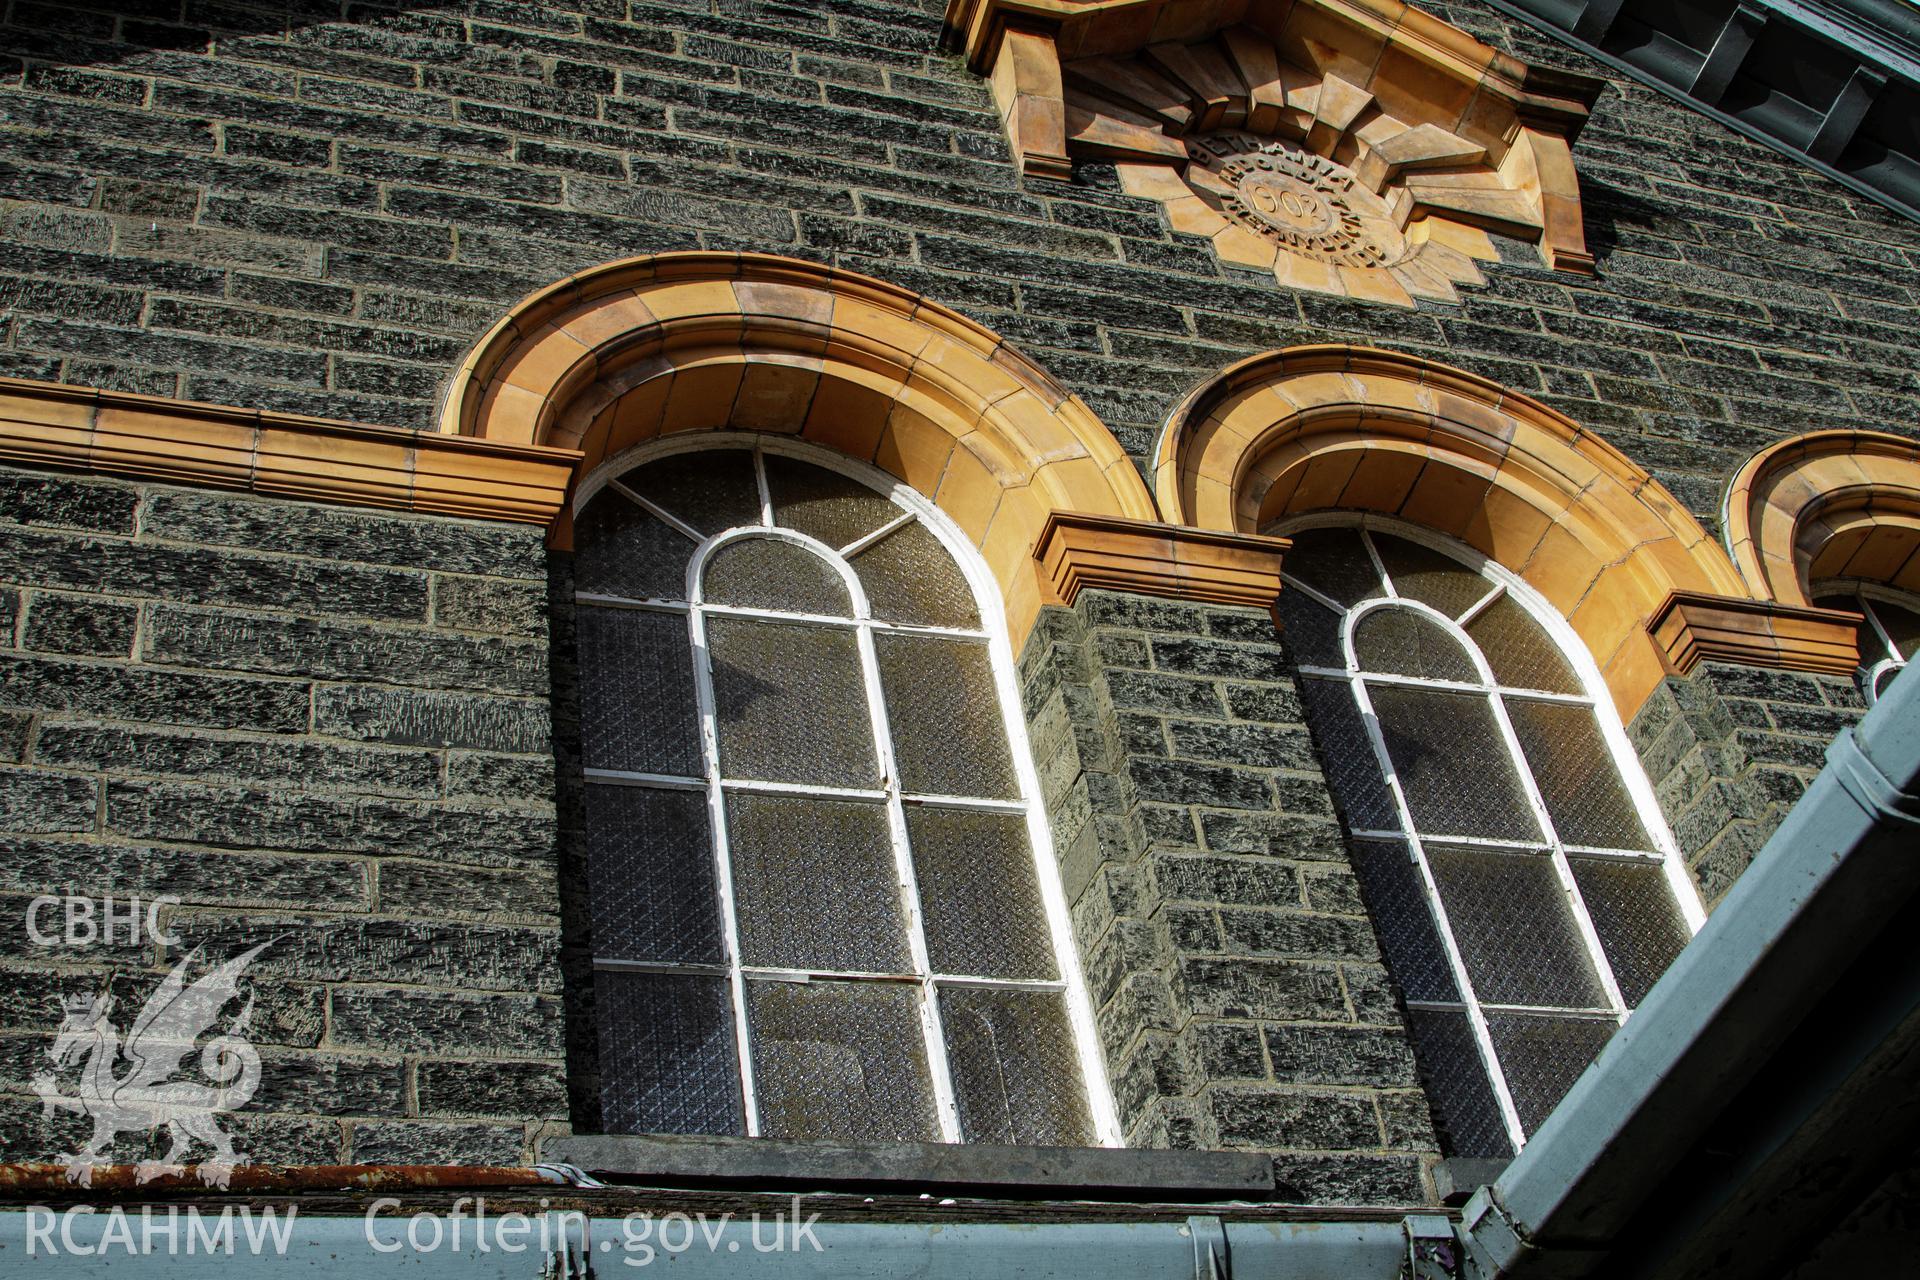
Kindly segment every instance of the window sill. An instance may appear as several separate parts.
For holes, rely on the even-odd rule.
[[[1276,1190],[1271,1159],[1254,1153],[909,1143],[841,1144],[762,1138],[687,1136],[582,1135],[549,1140],[542,1146],[545,1159],[572,1164],[606,1181],[660,1185],[804,1184],[813,1187],[865,1188],[992,1191],[1000,1195],[1071,1192],[1075,1199],[1271,1200]]]

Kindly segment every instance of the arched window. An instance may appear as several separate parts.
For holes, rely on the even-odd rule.
[[[608,464],[587,483],[576,520],[576,583],[587,838],[603,1114],[607,1131],[1074,1145],[1117,1140],[1014,700],[1010,660],[990,582],[931,505],[879,473],[790,443],[727,435],[685,450]]]
[[[1872,582],[1857,580],[1836,580],[1817,584],[1810,593],[1818,607],[1858,612],[1863,618],[1857,632],[1861,663],[1858,680],[1863,694],[1871,706],[1901,669],[1920,655],[1920,597]]]
[[[1406,999],[1409,1028],[1445,1148],[1456,1156],[1503,1156],[1518,1150],[1702,921],[1700,907],[1593,665],[1569,628],[1514,577],[1471,551],[1409,526],[1348,518],[1348,527],[1275,528],[1291,537],[1279,607],[1306,705],[1388,965]]]

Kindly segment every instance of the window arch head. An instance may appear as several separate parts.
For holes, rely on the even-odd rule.
[[[587,853],[603,1126],[611,1131],[1068,1145],[1113,1141],[1116,1135],[1057,879],[1011,694],[1011,663],[991,585],[961,537],[918,495],[860,466],[792,443],[725,434],[610,464],[584,485],[574,533]]]
[[[1701,922],[1698,903],[1591,659],[1563,622],[1513,575],[1463,547],[1414,527],[1377,518],[1323,517],[1271,530],[1292,537],[1278,610],[1299,670],[1303,695],[1386,960],[1406,1000],[1409,1029],[1445,1147],[1455,1155],[1500,1156],[1521,1146]]]

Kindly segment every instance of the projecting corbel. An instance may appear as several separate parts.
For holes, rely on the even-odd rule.
[[[1867,66],[1857,66],[1829,109],[1808,151],[1813,158],[1836,165],[1847,145],[1886,84],[1886,75]]]
[[[1590,276],[1596,274],[1595,259],[1586,244],[1578,180],[1566,137],[1523,123],[1502,162],[1501,175],[1535,204],[1542,227],[1540,246],[1548,265],[1555,270]]]
[[[1767,20],[1767,12],[1743,2],[1731,14],[1696,76],[1690,90],[1692,96],[1707,104],[1717,104],[1744,62]]]
[[[1052,33],[1007,26],[1002,31],[990,73],[991,88],[1013,151],[1024,175],[1067,181],[1071,179],[1071,164],[1066,151],[1066,122],[1061,67]]]

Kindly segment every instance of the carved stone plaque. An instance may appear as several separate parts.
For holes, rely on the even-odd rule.
[[[1189,141],[1189,154],[1197,168],[1203,168],[1223,212],[1244,227],[1301,256],[1354,268],[1382,268],[1404,257],[1407,247],[1383,200],[1359,183],[1346,167],[1282,141],[1234,134],[1222,134]]]

